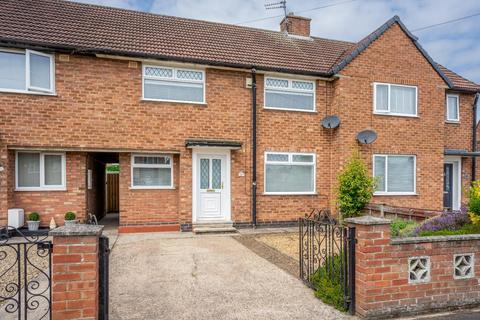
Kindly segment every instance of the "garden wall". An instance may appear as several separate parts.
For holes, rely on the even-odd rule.
[[[356,311],[358,315],[369,318],[378,318],[435,311],[442,309],[450,309],[480,305],[480,287],[479,282],[480,268],[476,262],[480,256],[480,235],[445,236],[400,238],[391,239],[390,232],[390,220],[369,216],[358,218],[346,219],[351,226],[356,228],[356,285]]]

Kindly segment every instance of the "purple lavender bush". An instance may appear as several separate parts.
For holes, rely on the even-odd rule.
[[[460,210],[461,211],[445,212],[439,216],[429,219],[424,222],[418,227],[413,231],[413,236],[419,236],[423,232],[429,232],[443,230],[455,230],[471,222],[467,211],[467,207],[462,206]]]

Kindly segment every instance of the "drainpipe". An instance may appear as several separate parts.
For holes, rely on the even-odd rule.
[[[473,106],[473,112],[472,139],[472,150],[473,152],[477,151],[477,104],[479,97],[480,93],[476,93]],[[472,172],[471,176],[472,178],[472,182],[476,180],[476,156],[472,157],[472,166],[471,168]]]
[[[256,71],[254,67],[251,71],[252,81],[252,226],[255,227],[257,222],[257,211],[256,213],[257,205],[256,201],[257,181],[257,146],[257,139],[256,135],[257,127],[256,129],[257,123],[257,105],[256,97],[257,99],[256,75]]]

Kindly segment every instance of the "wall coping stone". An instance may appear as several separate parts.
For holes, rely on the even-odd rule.
[[[404,244],[426,243],[429,242],[442,242],[457,241],[480,240],[480,234],[469,234],[467,235],[461,235],[439,236],[416,237],[411,237],[399,238],[401,237],[391,239],[391,244],[395,245]]]
[[[55,229],[49,232],[49,236],[101,236],[104,226],[100,225],[77,224],[70,226],[62,226]]]
[[[344,221],[348,223],[360,225],[386,225],[391,223],[391,220],[389,219],[382,218],[369,215],[365,215],[365,216],[350,218],[345,219]]]

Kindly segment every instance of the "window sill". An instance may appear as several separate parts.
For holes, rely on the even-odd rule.
[[[373,196],[417,196],[419,195],[415,192],[389,192],[391,193],[386,192],[384,193],[374,193]]]
[[[193,105],[202,106],[207,106],[207,103],[205,102],[195,102],[185,101],[169,100],[153,99],[143,98],[139,101],[144,102],[153,102],[162,103],[181,104]]]
[[[173,187],[136,187],[132,186],[128,188],[131,190],[174,190],[177,188]]]
[[[385,116],[399,117],[410,118],[419,118],[419,116],[417,115],[409,115],[403,114],[389,113],[373,112],[374,115]]]
[[[263,195],[268,196],[304,196],[313,195],[315,196],[319,194],[316,192],[306,192],[298,193],[292,192],[288,193],[282,192],[264,192]]]
[[[0,89],[0,93],[4,93],[21,94],[31,95],[42,96],[46,96],[57,97],[57,95],[54,91],[54,93],[42,92],[38,92],[26,91],[16,90]]]
[[[295,112],[310,113],[315,114],[319,113],[315,110],[303,110],[299,109],[283,108],[269,107],[263,106],[263,109],[266,110],[280,111]]]
[[[56,191],[63,192],[68,190],[65,188],[15,188],[14,191],[17,192],[45,192]]]
[[[445,123],[450,124],[460,124],[460,120],[445,120]]]

